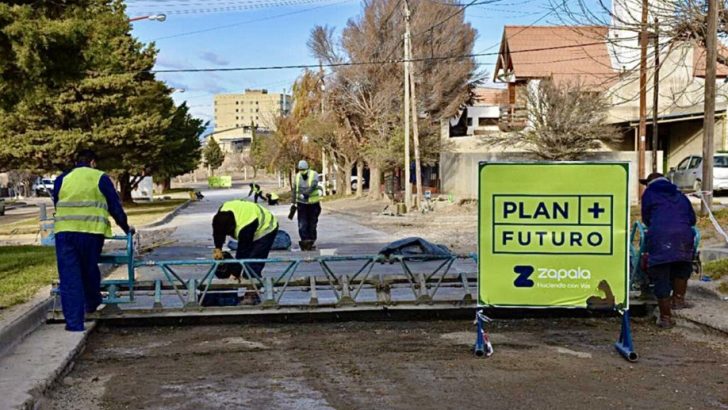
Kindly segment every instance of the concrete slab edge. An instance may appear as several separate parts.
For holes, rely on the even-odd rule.
[[[718,333],[728,337],[728,328],[724,328],[716,326],[711,324],[706,321],[697,320],[680,311],[673,311],[673,315],[678,318],[689,322],[701,328],[710,330],[710,331]]]
[[[42,408],[43,399],[45,394],[68,373],[72,370],[76,358],[82,353],[85,348],[89,334],[96,328],[96,321],[86,322],[86,329],[83,336],[76,345],[65,356],[57,368],[47,375],[44,380],[39,380],[29,393],[31,397],[23,403],[22,409],[33,410]]]
[[[145,225],[139,227],[138,229],[146,229],[155,227],[166,224],[168,223],[190,204],[193,200],[188,199],[169,213],[163,217],[158,220]]]
[[[25,304],[18,307],[20,311],[18,315],[0,328],[0,356],[4,356],[8,352],[16,346],[26,337],[42,325],[46,321],[48,311],[52,310],[53,298],[50,296],[46,296],[39,299],[35,298]],[[48,295],[47,290],[41,291]]]

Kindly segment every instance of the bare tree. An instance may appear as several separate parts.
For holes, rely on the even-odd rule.
[[[403,83],[401,61],[403,42],[402,11],[399,0],[370,0],[364,2],[362,15],[350,20],[342,32],[341,39],[335,39],[333,28],[317,26],[312,31],[309,46],[314,56],[325,62],[335,64],[348,61],[355,64],[334,67],[331,81],[327,83],[327,93],[338,119],[357,145],[370,170],[370,196],[380,198],[381,173],[395,163],[390,139],[403,136],[397,132],[403,117]],[[453,115],[469,100],[471,87],[480,78],[473,58],[463,58],[471,53],[476,31],[466,22],[452,0],[440,2],[416,0],[412,2],[412,39],[415,58],[414,72],[417,83],[419,116],[433,123]],[[423,130],[437,132],[438,128],[423,126]],[[359,164],[358,172],[364,168]]]
[[[619,131],[614,127],[606,123],[609,105],[606,99],[599,93],[588,91],[579,83],[556,83],[550,80],[543,80],[535,87],[531,87],[526,94],[529,124],[523,131],[490,140],[486,142],[493,145],[510,146],[517,146],[546,160],[579,160],[587,151],[600,148],[602,142],[611,142],[619,139]]]

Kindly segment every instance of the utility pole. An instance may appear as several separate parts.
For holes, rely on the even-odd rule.
[[[404,44],[404,135],[404,147],[405,151],[404,155],[405,191],[405,206],[408,211],[412,208],[412,188],[410,182],[410,145],[409,141],[410,133],[410,124],[409,120],[410,102],[409,84],[410,78],[409,73],[410,29],[410,12],[407,0],[403,1],[405,25]]]
[[[640,67],[639,84],[640,88],[639,101],[638,159],[638,179],[645,178],[645,156],[646,134],[646,98],[647,68],[647,54],[648,32],[647,28],[648,16],[648,0],[642,0],[641,28],[640,39]],[[638,195],[641,201],[643,189],[642,185],[639,185]]]
[[[701,205],[701,214],[706,215],[709,213],[713,195],[713,172],[715,117],[716,83],[717,57],[717,14],[718,4],[717,0],[708,0],[706,51],[706,66],[704,108],[704,121],[703,130],[704,134],[703,147],[702,191],[704,192],[704,200]]]
[[[422,204],[423,194],[421,168],[420,150],[419,145],[418,114],[416,94],[416,84],[414,70],[409,60],[404,63],[411,66],[409,68],[409,85],[411,93],[411,113],[412,119],[413,145],[415,160],[415,168],[416,190],[417,191],[415,205],[419,208]],[[413,58],[411,39],[411,37],[408,42],[410,60]],[[408,0],[403,0],[407,7]]]
[[[659,94],[660,53],[659,46],[659,23],[658,18],[654,18],[654,36],[653,40],[654,44],[654,67],[653,90],[653,107],[652,130],[652,172],[657,173],[658,149],[658,118],[659,108],[658,110]]]
[[[325,149],[322,143],[322,180],[323,188],[322,192],[323,196],[327,196],[327,179],[328,169],[327,158]],[[324,113],[325,86],[322,79],[324,79],[322,65],[321,61],[319,61],[320,67],[320,82],[321,116],[322,120]]]

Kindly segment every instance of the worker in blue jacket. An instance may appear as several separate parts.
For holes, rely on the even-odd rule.
[[[54,182],[53,199],[55,206],[55,222],[54,226],[57,262],[60,282],[61,303],[67,331],[83,331],[85,314],[94,312],[102,302],[100,287],[101,276],[98,265],[105,238],[111,236],[110,215],[125,233],[134,232],[134,228],[129,226],[118,195],[110,178],[101,171],[95,169],[97,159],[95,153],[89,150],[82,150],[76,156],[76,164],[74,168],[58,177]]]
[[[668,328],[673,326],[671,310],[691,307],[685,302],[688,280],[692,273],[692,263],[695,251],[693,226],[697,223],[695,212],[688,198],[672,183],[660,173],[652,173],[645,179],[639,181],[647,187],[643,194],[641,209],[643,222],[647,226],[646,245],[648,256],[648,276],[654,284],[660,314],[657,323],[659,327]]]

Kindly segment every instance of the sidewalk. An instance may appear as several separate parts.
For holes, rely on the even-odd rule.
[[[17,409],[36,408],[43,395],[53,384],[67,370],[77,355],[83,350],[87,336],[93,330],[94,322],[87,323],[87,330],[83,332],[66,332],[63,324],[43,325],[20,343],[6,355],[0,358],[0,396],[2,400],[0,408],[5,409]]]

